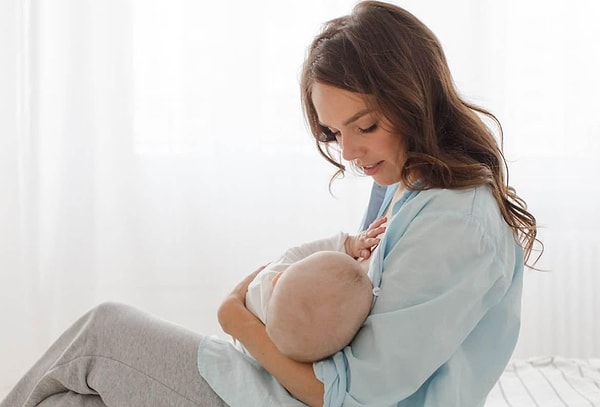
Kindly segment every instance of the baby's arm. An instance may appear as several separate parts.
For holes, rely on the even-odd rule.
[[[296,262],[305,258],[312,254],[322,251],[344,251],[344,243],[347,237],[347,233],[340,232],[335,235],[330,237],[309,242],[304,243],[300,245],[289,248],[276,263],[283,263],[288,264]]]
[[[380,242],[380,237],[385,231],[385,224],[388,219],[384,216],[377,219],[364,231],[356,235],[348,235],[344,243],[345,250],[347,254],[353,257],[367,259],[370,257],[371,253]]]

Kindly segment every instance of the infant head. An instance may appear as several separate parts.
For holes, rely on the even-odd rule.
[[[332,355],[350,342],[368,315],[372,301],[372,285],[365,272],[356,260],[346,254],[332,251],[321,251],[291,265],[279,278],[275,284],[267,312],[266,325],[267,334],[279,350],[287,356],[299,361],[312,362]]]

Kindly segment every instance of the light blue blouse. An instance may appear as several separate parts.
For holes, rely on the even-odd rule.
[[[486,186],[465,190],[446,190],[408,191],[395,205],[386,233],[371,259],[369,274],[375,287],[380,288],[370,315],[351,344],[332,357],[314,364],[314,372],[325,388],[324,406],[473,407],[483,406],[487,395],[502,372],[514,349],[519,332],[523,261],[522,249],[502,217],[490,190]],[[200,373],[229,406],[295,406],[303,404],[293,398],[257,363],[226,342],[207,337],[199,346],[198,365]],[[397,186],[389,187],[382,208],[389,202]]]

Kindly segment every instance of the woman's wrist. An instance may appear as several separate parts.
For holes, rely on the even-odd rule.
[[[217,317],[223,331],[234,338],[243,342],[243,337],[247,327],[258,323],[262,324],[245,306],[237,297],[230,295],[222,303],[217,312]]]
[[[218,321],[224,332],[232,336],[237,339],[237,333],[243,325],[244,321],[248,322],[254,320],[259,320],[245,307],[245,298],[248,286],[258,273],[267,266],[262,266],[244,278],[230,293],[221,304],[217,312]]]

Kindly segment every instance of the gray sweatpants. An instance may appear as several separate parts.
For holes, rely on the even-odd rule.
[[[65,332],[27,373],[1,403],[0,407],[40,406],[45,407],[63,406],[124,407],[169,407],[226,406],[199,374],[197,368],[197,350],[201,339],[199,335],[146,314],[128,306],[114,303],[104,303],[86,314]]]

